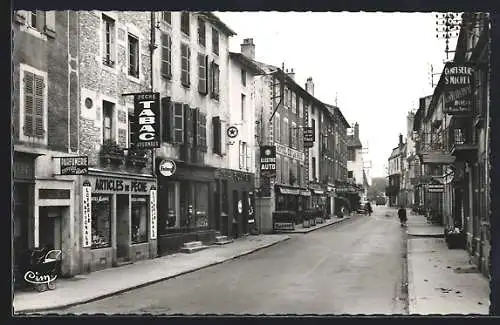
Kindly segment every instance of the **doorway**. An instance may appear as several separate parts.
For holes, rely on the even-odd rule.
[[[41,206],[43,207],[39,207],[39,247],[46,247],[50,249],[62,250],[62,229],[61,225],[63,212],[62,209],[67,207],[59,207],[53,206],[49,207],[45,207]]]
[[[116,212],[117,232],[116,236],[117,240],[117,258],[118,262],[123,262],[129,260],[130,234],[130,226],[129,203],[129,194],[117,194],[116,197]]]

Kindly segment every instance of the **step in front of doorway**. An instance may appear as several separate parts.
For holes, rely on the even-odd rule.
[[[215,241],[214,244],[219,245],[223,245],[228,244],[233,242],[233,240],[227,236],[220,235],[215,237]]]
[[[200,241],[192,241],[194,242],[190,242],[184,243],[180,250],[180,252],[187,253],[193,253],[207,248],[210,246],[202,245],[204,244]]]

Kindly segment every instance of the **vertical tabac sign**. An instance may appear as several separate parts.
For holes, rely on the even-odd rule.
[[[92,204],[91,195],[91,191],[92,187],[89,181],[84,181],[82,189],[82,232],[83,242],[82,247],[91,247],[92,239],[91,227],[92,225],[92,217],[91,213],[92,209],[91,204]]]
[[[160,147],[160,94],[158,93],[148,92],[150,93],[144,93],[134,94],[134,117],[135,121],[134,126],[135,126],[134,135],[132,142],[134,147],[140,149],[151,149]]]
[[[157,191],[155,187],[152,187],[150,191],[150,239],[156,239],[157,237]]]

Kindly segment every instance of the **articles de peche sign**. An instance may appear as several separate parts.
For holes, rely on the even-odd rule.
[[[444,89],[444,104],[443,113],[450,114],[460,114],[472,112],[473,94],[473,76],[474,70],[472,66],[473,65],[453,62],[447,62],[443,71]]]

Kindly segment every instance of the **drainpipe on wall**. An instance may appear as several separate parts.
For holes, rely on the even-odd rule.
[[[151,21],[150,30],[150,42],[149,46],[150,52],[150,82],[151,92],[154,92],[154,61],[153,59],[154,55],[154,51],[156,48],[156,31],[155,12],[151,10],[150,17],[150,23]],[[152,148],[152,175],[155,176],[156,168],[156,154],[155,156],[156,149]],[[162,110],[160,110],[160,115],[162,114]]]

